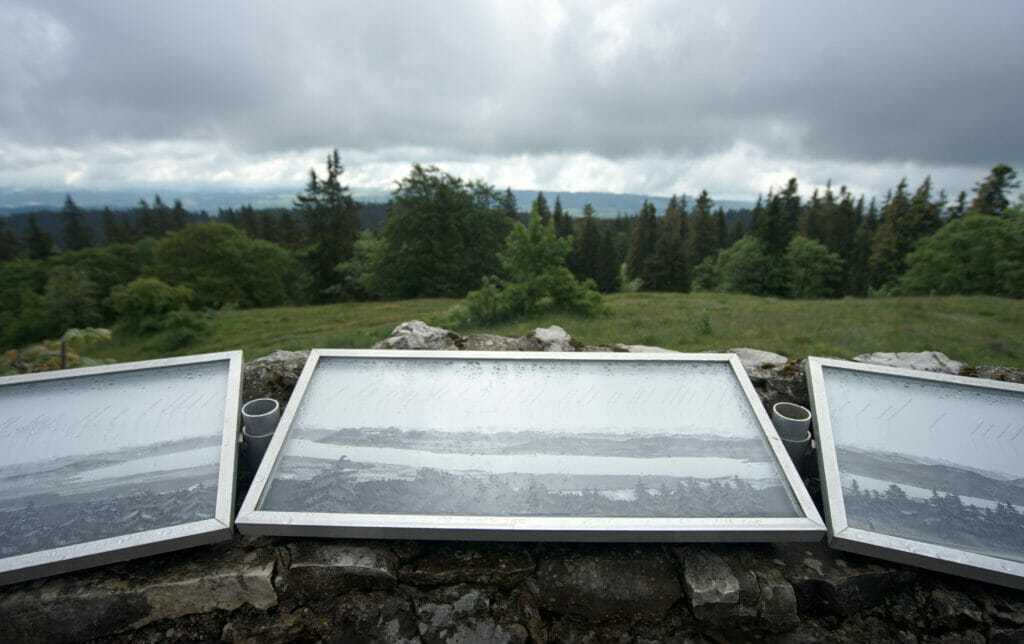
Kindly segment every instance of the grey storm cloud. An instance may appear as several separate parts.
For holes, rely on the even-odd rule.
[[[412,146],[490,155],[588,152],[613,159],[647,154],[702,155],[745,141],[777,156],[964,166],[1021,160],[1024,134],[1018,123],[1024,85],[1020,31],[1024,18],[1024,2],[709,3],[698,7],[671,2],[631,2],[620,5],[562,4],[553,1],[529,3],[432,2],[288,3],[254,2],[65,2],[0,4],[4,87],[0,103],[0,142],[47,146],[168,140],[217,140],[253,154],[329,146],[365,150]]]

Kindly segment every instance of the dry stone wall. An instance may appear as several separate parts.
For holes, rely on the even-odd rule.
[[[550,544],[254,538],[237,535],[231,541],[0,588],[0,641],[46,641],[163,642],[167,641],[534,642],[916,641],[1024,641],[1024,593],[832,550],[824,544]],[[517,339],[486,335],[463,336],[412,321],[402,325],[379,348],[506,350],[645,351],[653,347],[583,346],[555,326]],[[775,354],[736,349],[766,406],[780,399],[808,404],[802,365]],[[244,398],[271,396],[286,402],[308,354],[304,352],[277,352],[245,365]],[[970,373],[1003,380],[1024,381],[1020,370],[981,366]]]

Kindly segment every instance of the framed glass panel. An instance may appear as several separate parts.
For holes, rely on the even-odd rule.
[[[736,356],[716,354],[571,354],[313,350],[235,523],[241,532],[255,534],[397,538],[624,541],[820,539],[825,528]]]
[[[1024,385],[810,357],[806,371],[819,433],[819,460],[831,544],[842,549],[1024,589]]]
[[[0,378],[0,514],[0,582],[4,584],[229,538],[232,532],[235,467],[242,356],[240,351]]]

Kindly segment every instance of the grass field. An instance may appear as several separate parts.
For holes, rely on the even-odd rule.
[[[558,325],[586,344],[646,344],[684,351],[722,350],[743,346],[773,351],[795,358],[810,355],[848,357],[867,352],[937,350],[965,363],[1024,367],[1024,300],[971,296],[882,298],[801,301],[710,293],[684,294],[633,293],[605,296],[608,314],[590,319],[564,314],[538,315],[502,325],[453,329],[462,333],[484,332],[515,336],[541,326]],[[221,311],[212,314],[203,333],[191,343],[174,351],[161,350],[154,338],[133,338],[114,331],[114,340],[90,348],[89,355],[125,361],[242,348],[248,361],[277,349],[346,348],[368,347],[386,336],[399,323],[413,318],[451,328],[450,314],[460,301],[447,299],[426,299],[394,302],[351,303],[321,306]]]

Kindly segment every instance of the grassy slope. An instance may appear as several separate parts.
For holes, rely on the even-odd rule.
[[[685,351],[723,350],[741,346],[764,349],[795,357],[810,355],[849,357],[865,352],[938,350],[969,364],[993,364],[1024,367],[1024,301],[976,296],[885,298],[797,301],[739,295],[634,293],[612,295],[605,298],[610,314],[590,319],[563,314],[540,315],[498,326],[463,328],[459,332],[485,332],[517,336],[539,326],[559,325],[586,344],[616,343],[653,345]],[[174,355],[243,348],[248,361],[277,349],[306,349],[316,347],[367,347],[386,336],[395,325],[408,319],[423,319],[429,323],[446,325],[448,313],[458,304],[457,300],[430,299],[395,302],[359,303],[297,308],[293,307],[218,312],[203,337]],[[152,346],[151,339],[119,337],[115,329],[114,341],[93,347],[89,354],[123,361],[168,356]],[[700,322],[706,310],[709,325]]]

